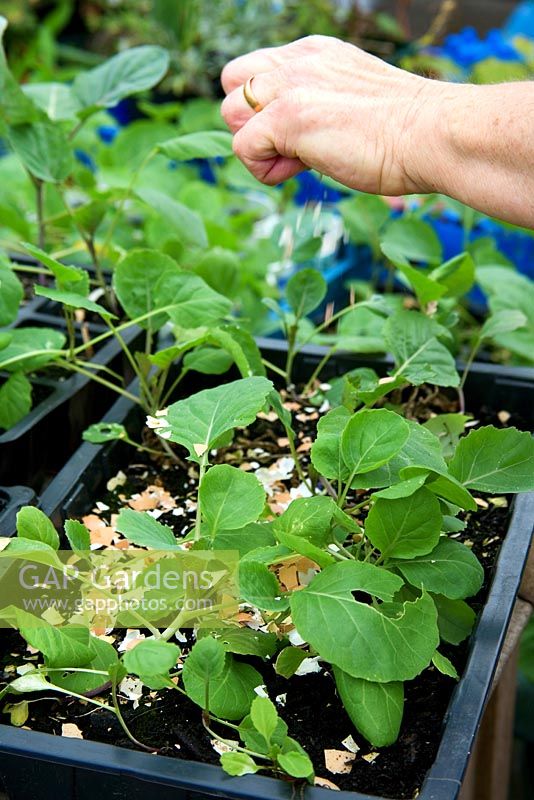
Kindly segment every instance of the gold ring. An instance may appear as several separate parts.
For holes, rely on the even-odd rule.
[[[256,113],[262,110],[263,106],[256,98],[251,88],[252,82],[255,76],[251,76],[246,82],[243,87],[243,91],[244,97],[247,103]]]

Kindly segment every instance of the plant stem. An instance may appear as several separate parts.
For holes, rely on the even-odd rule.
[[[154,752],[158,748],[151,748],[145,745],[135,738],[135,737],[130,731],[122,715],[119,705],[117,695],[117,686],[115,681],[112,681],[112,695],[114,710],[114,712],[123,730],[128,737],[135,745],[148,752]]]
[[[42,251],[45,247],[46,234],[44,218],[44,183],[39,179],[34,179],[34,183],[36,191],[36,209],[38,228],[38,246]]]
[[[292,373],[293,363],[296,353],[295,349],[297,332],[298,330],[298,322],[289,327],[287,339],[288,349],[285,370],[285,376],[287,384],[290,385]]]
[[[200,525],[201,527],[201,511],[200,490],[201,484],[205,474],[207,463],[207,453],[204,453],[201,458],[199,468],[199,475],[198,484],[199,490],[197,494],[197,505],[195,523],[194,541],[199,541],[201,534]]]
[[[69,360],[74,361],[75,359],[74,351],[76,344],[74,322],[73,315],[74,317],[74,312],[72,308],[64,306],[64,314],[66,322],[67,328],[68,341],[69,357],[68,355]]]
[[[352,481],[353,481],[357,473],[356,471],[353,471],[351,475],[345,485],[342,493],[338,501],[338,505],[341,509],[344,506],[349,489],[350,491]]]
[[[188,368],[182,368],[182,370],[166,392],[161,400],[161,406],[165,407],[168,401],[179,384],[188,372]]]
[[[113,324],[109,317],[103,317],[106,323],[119,343],[129,362],[135,375],[138,377],[141,389],[141,394],[145,396],[145,407],[150,407],[151,410],[150,397],[151,393],[142,368],[139,366],[120,332]]]
[[[53,277],[53,273],[49,270],[45,268],[41,268],[12,262],[12,269],[16,272],[23,272],[33,274],[43,275],[49,277]]]
[[[275,365],[271,362],[264,358],[262,358],[262,362],[265,367],[270,370],[274,372],[285,379],[286,377],[286,372],[282,369]]]
[[[139,175],[149,162],[157,153],[157,149],[153,148],[148,153],[137,168],[133,172],[130,181],[127,186],[120,199],[114,216],[112,220],[101,248],[101,255],[105,255],[113,236],[116,226],[123,211],[126,203],[132,191],[136,181]]]
[[[464,367],[460,383],[460,389],[463,390],[468,374],[475,358],[481,345],[482,341],[479,336],[477,337]]]
[[[314,371],[305,386],[302,393],[304,397],[309,393],[312,388],[314,383],[328,361],[334,353],[337,347],[336,345],[333,345],[322,358]]]
[[[140,443],[134,441],[127,436],[123,437],[122,441],[134,447],[138,450],[160,457],[162,456],[162,452],[146,446]]]
[[[130,392],[102,378],[98,375],[87,370],[81,367],[78,363],[66,361],[59,359],[54,363],[58,363],[59,365],[84,375],[90,379],[95,381],[105,386],[115,392],[129,399],[136,404],[141,404],[141,400]]]

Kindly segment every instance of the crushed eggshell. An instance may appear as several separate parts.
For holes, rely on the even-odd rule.
[[[131,676],[127,676],[120,682],[119,689],[120,693],[128,699],[133,701],[133,708],[137,709],[139,705],[139,701],[142,696],[143,690],[143,686],[142,681],[137,678]]]
[[[354,740],[352,735],[348,735],[341,743],[347,750],[355,754],[361,749]]]
[[[372,752],[368,754],[363,756],[362,755],[362,759],[369,763],[373,763],[378,757],[380,754],[377,752]]]
[[[511,416],[510,412],[509,412],[505,410],[502,410],[497,413],[498,418],[501,423],[505,424],[509,421]]]
[[[144,634],[141,634],[139,630],[135,629],[128,629],[126,634],[122,641],[118,647],[118,652],[124,652],[132,650],[134,647],[146,638]]]
[[[61,729],[61,735],[65,737],[83,739],[83,735],[81,730],[76,724],[72,723],[63,723]]]
[[[319,663],[319,657],[308,657],[303,659],[298,668],[293,675],[298,676],[302,676],[313,673],[317,673],[322,671],[322,667]]]
[[[276,696],[275,699],[276,704],[281,705],[279,706],[283,707],[286,705],[287,697],[287,693],[283,693]]]
[[[352,769],[352,763],[355,759],[356,755],[345,750],[329,749],[325,749],[324,752],[325,766],[328,771],[334,774],[349,774]]]
[[[112,492],[117,488],[125,484],[127,479],[125,473],[119,470],[117,474],[113,477],[109,479],[106,485],[108,491]]]
[[[265,685],[260,685],[255,687],[254,686],[254,691],[259,697],[268,698],[269,696]]]
[[[314,785],[324,788],[331,789],[331,790],[340,791],[340,788],[334,783],[328,779],[317,776],[315,776],[314,781]]]
[[[297,647],[306,644],[306,642],[299,634],[295,628],[288,633],[288,639],[292,645]]]
[[[214,750],[220,755],[225,754],[223,753],[233,752],[240,743],[236,740],[228,740],[224,742],[217,739],[211,739],[210,742]]]

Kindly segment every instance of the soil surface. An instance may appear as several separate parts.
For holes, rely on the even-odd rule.
[[[399,741],[387,748],[373,748],[355,730],[337,697],[333,677],[328,670],[287,679],[276,675],[270,663],[246,656],[246,660],[262,673],[267,690],[288,726],[290,735],[296,738],[312,758],[317,775],[334,783],[340,789],[396,798],[414,798],[437,754],[444,717],[456,683],[430,666],[416,680],[405,683],[405,710]],[[124,465],[119,484],[108,483],[94,499],[95,506],[86,513],[105,522],[108,532],[113,528],[113,515],[125,505],[158,508],[158,520],[172,527],[178,537],[190,529],[195,513],[196,467],[170,463],[165,459],[156,461],[137,453],[129,466]],[[200,709],[185,696],[169,690],[151,692],[145,688],[137,709],[124,697],[123,714],[135,738],[164,755],[216,764],[220,761],[201,722]],[[129,748],[135,747],[123,732],[114,715],[73,699],[48,696],[41,700],[33,695],[26,727],[61,735],[63,723],[76,723],[83,737]],[[478,612],[482,607],[491,581],[494,565],[507,528],[511,498],[478,498],[479,513],[465,513],[466,529],[452,536],[472,548],[485,569],[485,583],[479,594],[468,602]],[[288,454],[280,424],[266,415],[247,429],[238,431],[232,445],[217,452],[216,463],[233,463],[251,471],[276,467]],[[12,679],[16,664],[37,661],[16,633],[1,631],[4,675],[0,679]],[[359,749],[349,774],[332,774],[326,770],[324,750],[343,750],[342,741],[351,734]],[[314,435],[319,413],[311,406],[292,408],[298,427],[298,445],[304,468],[309,458],[309,437]],[[295,472],[272,483],[273,495],[268,499],[274,510],[302,485]],[[455,647],[441,644],[440,651],[448,657],[461,675],[467,660],[469,641]],[[502,416],[490,411],[482,422],[503,426]],[[109,533],[111,543],[118,544],[122,537]],[[421,416],[418,399],[414,397],[414,409]],[[117,643],[124,638],[124,631],[118,631]],[[97,542],[99,527],[93,526]],[[365,494],[354,497],[358,503]],[[106,691],[99,698],[108,700]],[[431,407],[434,398],[423,406]],[[229,736],[221,727],[219,734]]]

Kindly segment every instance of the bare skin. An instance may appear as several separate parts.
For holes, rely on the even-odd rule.
[[[233,60],[224,68],[221,79],[226,95],[221,114],[234,135],[234,152],[257,179],[266,184],[275,185],[311,167],[350,187],[366,192],[392,196],[404,194],[437,192],[451,196],[479,210],[516,224],[534,228],[534,81],[486,86],[451,84],[414,75],[387,64],[352,45],[330,37],[310,36],[279,48],[259,50]],[[244,101],[243,84],[253,75],[252,91],[264,109],[257,113]]]

